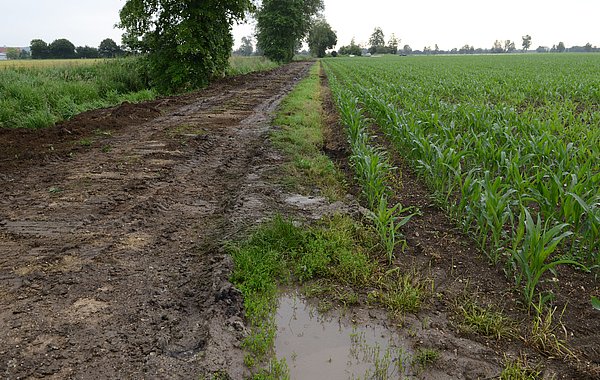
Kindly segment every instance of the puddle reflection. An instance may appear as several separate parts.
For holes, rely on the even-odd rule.
[[[309,305],[298,294],[288,294],[280,297],[276,320],[278,328],[275,344],[277,358],[286,360],[292,380],[315,379],[339,380],[356,379],[399,379],[407,375],[410,368],[411,356],[406,347],[397,335],[386,327],[372,322],[368,325],[353,325],[346,322],[339,312],[334,312],[327,316],[320,315],[313,306]]]

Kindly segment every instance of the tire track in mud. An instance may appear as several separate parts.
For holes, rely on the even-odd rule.
[[[307,71],[312,63],[296,63],[265,73],[214,85],[200,93],[187,104],[143,124],[135,124],[119,130],[105,141],[110,151],[87,150],[68,160],[55,159],[38,165],[34,162],[16,171],[4,173],[0,188],[3,200],[0,206],[0,378],[197,378],[199,374],[226,368],[236,379],[244,372],[243,357],[239,344],[244,332],[241,310],[241,295],[226,281],[233,264],[219,249],[218,242],[246,221],[253,221],[262,217],[243,205],[248,196],[248,178],[256,177],[261,161],[269,161],[268,151],[264,149],[271,112],[282,98]],[[173,133],[183,127],[187,133]]]

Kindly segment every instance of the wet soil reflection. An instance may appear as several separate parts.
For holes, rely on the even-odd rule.
[[[396,334],[378,321],[371,321],[366,324],[353,324],[338,311],[328,312],[325,316],[318,313],[316,309],[297,294],[286,294],[280,298],[276,319],[278,328],[275,346],[277,357],[286,360],[292,380],[315,379],[339,380],[354,379],[399,379],[407,375],[410,368],[411,356],[405,345]]]

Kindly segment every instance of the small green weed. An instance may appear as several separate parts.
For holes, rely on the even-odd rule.
[[[460,320],[459,324],[462,329],[467,332],[471,332],[498,339],[502,337],[509,337],[514,335],[512,322],[500,312],[495,310],[491,307],[481,307],[471,300],[467,298],[461,300],[457,300],[456,311]]]
[[[503,370],[500,376],[500,380],[534,380],[541,379],[541,371],[535,368],[532,368],[528,363],[525,357],[518,358],[515,360],[508,359],[505,355],[505,365]]]
[[[82,138],[84,139],[80,139],[78,143],[82,146],[87,147],[91,146],[93,143],[93,141],[91,139],[87,138]]]
[[[544,353],[561,357],[574,357],[573,352],[568,348],[566,342],[567,336],[567,332],[561,320],[565,310],[564,308],[556,321],[556,315],[557,308],[547,307],[541,297],[539,302],[533,305],[534,311],[531,333],[529,337],[529,343]],[[564,339],[560,338],[559,331],[565,335]]]
[[[417,312],[420,308],[423,300],[429,291],[427,282],[422,279],[416,274],[401,274],[399,268],[394,268],[386,273],[382,278],[378,280],[379,291],[375,293],[371,298],[375,298],[391,312],[397,315],[406,312]]]
[[[413,359],[413,365],[418,365],[421,369],[425,369],[428,366],[434,363],[439,358],[440,354],[437,350],[430,348],[420,348],[416,353]]]

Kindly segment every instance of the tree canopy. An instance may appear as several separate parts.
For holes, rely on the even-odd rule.
[[[35,39],[30,42],[30,46],[32,59],[43,59],[48,58],[49,55],[48,44],[44,41],[40,39]]]
[[[71,59],[76,57],[75,47],[73,43],[66,39],[58,39],[49,44],[48,47],[49,53],[52,58],[63,59]]]
[[[369,52],[373,54],[373,53],[377,52],[377,48],[385,47],[385,43],[384,34],[381,28],[377,27],[376,27],[371,35],[369,39],[369,46],[370,44]]]
[[[246,12],[253,8],[251,0],[181,0],[177,1],[167,0],[128,0],[120,12],[120,27],[126,30],[123,40],[131,50],[147,53],[148,65],[153,84],[162,92],[168,92],[205,86],[213,76],[222,75],[227,66],[233,43],[231,29],[233,22],[244,19]]]
[[[113,58],[118,56],[122,54],[122,51],[115,41],[109,38],[103,40],[100,44],[98,48],[98,53],[100,57],[105,58]]]
[[[526,35],[522,37],[522,43],[523,51],[527,51],[530,47],[532,42],[532,38],[530,35]]]
[[[323,0],[263,0],[261,8],[257,12],[256,16],[257,24],[257,36],[258,48],[263,52],[266,57],[278,62],[290,62],[301,42],[306,36],[310,30],[312,18],[320,11],[324,9]]]
[[[330,25],[323,19],[318,19],[313,25],[309,33],[308,42],[309,47],[312,54],[320,58],[324,57],[326,53],[326,49],[332,49],[337,43],[337,34],[332,30]]]
[[[241,42],[242,42],[240,46],[234,53],[238,55],[245,56],[250,56],[253,54],[254,50],[253,46],[252,37],[250,36],[244,36],[246,37],[242,37]]]

